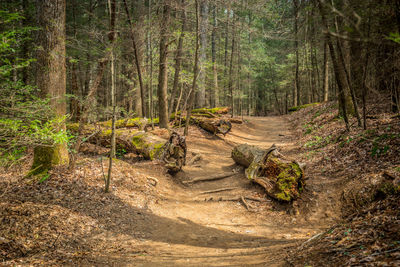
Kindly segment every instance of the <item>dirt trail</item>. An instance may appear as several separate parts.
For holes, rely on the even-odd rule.
[[[234,163],[230,156],[233,145],[240,143],[247,143],[267,148],[274,144],[286,151],[292,146],[288,124],[282,117],[270,117],[256,118],[252,117],[247,124],[235,126],[230,134],[223,139],[193,128],[187,142],[189,155],[194,152],[202,155],[202,160],[191,166],[186,166],[183,172],[175,177],[155,176],[160,180],[157,186],[161,199],[146,202],[142,221],[136,224],[136,231],[140,237],[133,242],[130,237],[115,237],[123,247],[123,257],[118,257],[115,261],[138,266],[282,266],[286,248],[292,246],[298,241],[307,239],[319,231],[321,224],[304,221],[300,216],[289,216],[285,208],[277,205],[266,198],[262,190],[248,181],[244,176],[243,170]],[[199,177],[205,177],[228,172],[237,173],[233,176],[216,181],[199,182],[186,187],[180,183]],[[249,212],[241,201],[218,201],[219,198],[236,198],[242,196],[251,196],[266,199],[263,203],[246,201],[251,207]],[[205,194],[201,192],[229,187],[233,190]],[[141,252],[134,251],[130,248],[133,243],[142,248]]]

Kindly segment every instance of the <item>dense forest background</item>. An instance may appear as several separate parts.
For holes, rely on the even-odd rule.
[[[13,150],[19,151],[26,143],[65,142],[68,137],[59,132],[55,126],[66,120],[88,122],[111,119],[114,109],[117,117],[139,117],[156,118],[162,128],[168,128],[168,118],[173,112],[194,108],[230,106],[232,115],[253,115],[258,116],[287,113],[291,107],[337,99],[340,116],[350,130],[349,116],[357,117],[357,125],[367,128],[366,117],[374,113],[368,109],[368,99],[384,104],[388,112],[399,112],[400,3],[394,0],[377,1],[321,0],[307,1],[295,0],[253,1],[249,0],[225,1],[175,1],[127,0],[95,1],[57,1],[54,6],[46,1],[2,1],[1,3],[1,111],[2,136],[8,139],[1,144],[2,151],[7,154]],[[46,18],[53,17],[66,19],[58,26]],[[52,60],[48,60],[49,50],[60,46]]]

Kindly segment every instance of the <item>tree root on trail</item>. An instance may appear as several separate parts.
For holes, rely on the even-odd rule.
[[[240,197],[230,198],[219,197],[214,199],[214,197],[204,199],[204,201],[208,202],[211,201],[219,202],[220,201],[242,201],[242,197],[241,195]],[[246,199],[253,201],[262,203],[263,202],[270,202],[266,199],[265,199],[250,197],[244,196],[243,198]]]
[[[229,188],[222,188],[213,190],[205,191],[204,191],[199,194],[205,194],[216,193],[226,191],[230,191],[236,189],[240,189],[237,187],[231,187]]]
[[[218,180],[226,178],[231,177],[237,174],[236,172],[234,173],[228,173],[220,174],[215,176],[207,177],[203,177],[195,178],[191,180],[187,181],[183,181],[182,183],[187,184],[191,184],[199,182],[212,181]]]

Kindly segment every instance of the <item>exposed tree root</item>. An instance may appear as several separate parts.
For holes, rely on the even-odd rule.
[[[195,178],[191,180],[187,181],[183,181],[184,184],[191,184],[199,182],[212,181],[218,180],[230,177],[235,175],[238,173],[234,172],[236,173],[227,173],[214,176],[208,177],[203,177]]]
[[[213,190],[205,191],[201,192],[200,194],[218,193],[219,192],[228,191],[236,189],[238,189],[238,187],[232,187],[228,188],[222,188]]]

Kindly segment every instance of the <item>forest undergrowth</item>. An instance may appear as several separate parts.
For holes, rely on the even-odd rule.
[[[346,133],[343,120],[338,115],[334,102],[319,104],[302,109],[290,115],[289,119],[296,130],[296,138],[300,140],[298,144],[299,159],[308,163],[307,170],[310,180],[326,179],[328,184],[324,189],[336,198],[336,212],[342,217],[337,224],[333,225],[325,231],[314,236],[295,249],[289,252],[287,261],[290,266],[398,266],[400,262],[400,203],[400,118],[387,111],[387,105],[379,105],[377,100],[375,104],[371,103],[370,111],[367,115],[367,130],[357,127],[356,118],[351,118],[351,131]]]

